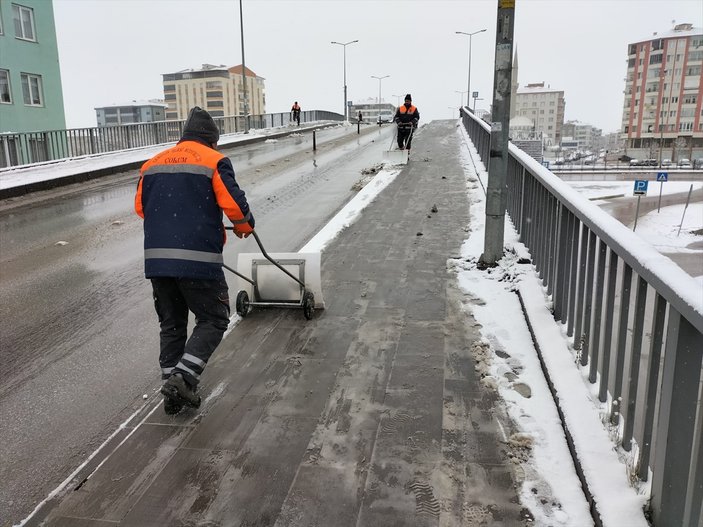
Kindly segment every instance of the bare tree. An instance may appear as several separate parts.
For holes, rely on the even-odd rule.
[[[687,149],[688,145],[687,139],[684,137],[678,137],[674,142],[674,146],[676,154],[676,163],[683,157],[685,157],[685,155],[682,156],[682,152],[683,152]]]

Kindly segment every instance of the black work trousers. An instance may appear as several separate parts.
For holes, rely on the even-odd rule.
[[[207,362],[222,339],[224,333],[228,327],[230,312],[228,289],[225,279],[208,280],[164,277],[151,279],[156,312],[160,323],[160,353],[159,360],[163,380],[176,372],[181,373],[186,381],[193,387],[197,385]],[[189,311],[195,315],[195,325],[189,339],[187,336]]]
[[[410,125],[406,127],[400,126],[398,127],[397,136],[398,148],[402,150],[406,149],[410,150],[411,146],[413,129]]]

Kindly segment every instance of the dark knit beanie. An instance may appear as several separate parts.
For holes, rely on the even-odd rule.
[[[196,137],[201,139],[210,144],[217,143],[219,139],[219,130],[209,113],[198,106],[192,108],[184,125],[183,134],[184,138],[189,137]]]
[[[406,94],[405,99],[403,100],[408,101],[412,101],[412,99],[411,94]]]

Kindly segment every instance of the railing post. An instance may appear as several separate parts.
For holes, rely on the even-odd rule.
[[[647,289],[647,283],[642,277],[638,277],[634,303],[635,307],[634,318],[632,332],[632,342],[630,366],[628,385],[628,391],[627,410],[625,417],[622,445],[624,449],[629,452],[632,446],[633,433],[636,410],[637,396],[642,343],[644,331],[644,317],[646,305]]]
[[[596,272],[595,305],[593,323],[593,329],[591,333],[591,347],[590,345],[591,361],[589,375],[589,381],[594,384],[597,379],[597,373],[599,361],[599,351],[601,335],[601,320],[603,300],[603,293],[605,278],[605,263],[607,247],[601,239],[596,267]]]
[[[585,287],[586,291],[583,299],[584,305],[583,333],[580,363],[582,366],[586,366],[589,360],[591,333],[591,324],[593,300],[593,284],[596,246],[599,241],[593,231],[589,231],[587,261],[586,280]]]
[[[603,343],[601,376],[598,395],[599,401],[605,403],[607,400],[607,392],[610,370],[610,363],[612,343],[612,332],[614,315],[615,291],[619,258],[614,251],[610,250],[610,255],[608,271],[608,280],[606,293],[605,310],[605,321]]]
[[[696,432],[695,427],[703,352],[703,336],[683,316],[670,306],[663,366],[658,422],[656,432],[654,465],[656,469],[653,474],[652,485],[652,511],[655,525],[697,525],[696,520],[700,520],[700,503],[695,504],[693,500],[696,495],[700,496],[700,489],[696,490],[692,487],[687,491],[691,469],[700,469],[701,446],[693,443],[697,434],[700,439],[700,429]],[[695,523],[686,523],[686,511],[691,517],[697,508],[699,518],[690,518]],[[700,483],[701,473],[695,475]]]
[[[616,366],[611,414],[611,423],[617,425],[622,411],[621,407],[622,403],[622,383],[623,379],[625,351],[627,336],[627,329],[629,314],[630,296],[632,281],[632,268],[624,261],[623,272],[623,277],[621,286],[620,307],[618,322],[618,329],[616,349]]]
[[[650,463],[650,451],[653,432],[654,412],[658,386],[661,350],[663,339],[666,308],[666,302],[660,294],[656,293],[654,305],[654,319],[652,323],[650,349],[644,403],[644,415],[643,438],[640,450],[637,474],[642,481],[647,481]]]
[[[313,142],[313,151],[316,151],[316,132],[314,129],[312,134]]]

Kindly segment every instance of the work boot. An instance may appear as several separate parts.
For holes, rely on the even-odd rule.
[[[164,396],[164,400],[163,405],[165,414],[170,415],[176,415],[182,410],[184,405],[178,400],[173,399],[167,396]]]
[[[199,407],[201,403],[201,397],[195,393],[195,389],[191,388],[180,373],[175,373],[168,378],[161,389],[161,393],[166,396],[166,398],[174,399],[182,404],[195,408]]]

